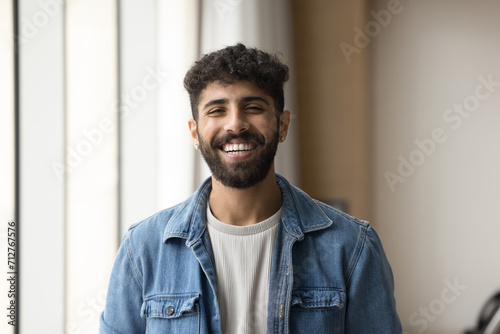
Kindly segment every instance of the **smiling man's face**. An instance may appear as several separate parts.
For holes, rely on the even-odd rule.
[[[209,84],[202,92],[198,109],[198,121],[191,120],[189,124],[193,140],[198,143],[203,157],[207,163],[214,178],[226,186],[239,189],[246,189],[262,181],[272,168],[281,132],[286,134],[287,126],[282,119],[289,120],[289,111],[283,113],[281,118],[277,117],[274,107],[273,99],[254,84],[247,81],[240,81],[226,85],[215,82]]]

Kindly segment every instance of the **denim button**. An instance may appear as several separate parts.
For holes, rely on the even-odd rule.
[[[166,311],[167,315],[171,315],[174,314],[175,310],[174,307],[170,306],[169,306]]]

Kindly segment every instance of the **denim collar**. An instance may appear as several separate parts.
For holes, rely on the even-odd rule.
[[[323,211],[315,200],[310,197],[300,189],[292,185],[282,176],[276,173],[276,180],[281,189],[283,197],[282,215],[281,219],[287,233],[299,240],[303,239],[305,233],[326,228],[333,223]],[[184,202],[179,205],[172,216],[169,220],[166,226],[163,237],[164,242],[173,237],[182,238],[186,239],[186,245],[190,247],[202,236],[206,229],[206,212],[207,198],[210,193],[212,186],[211,177],[208,177],[201,185],[197,191],[193,194]]]

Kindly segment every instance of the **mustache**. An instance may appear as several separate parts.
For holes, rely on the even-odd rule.
[[[214,150],[218,148],[222,145],[234,139],[241,139],[245,141],[252,141],[257,143],[261,145],[265,145],[265,139],[263,135],[261,134],[252,134],[248,132],[243,132],[245,133],[238,134],[234,134],[230,133],[225,135],[221,137],[216,138],[212,141],[211,146]]]

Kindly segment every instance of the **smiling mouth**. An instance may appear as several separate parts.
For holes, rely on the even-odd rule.
[[[239,144],[226,144],[222,145],[221,149],[225,152],[229,154],[235,155],[247,153],[255,148],[255,144],[251,143],[241,143]]]

